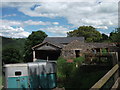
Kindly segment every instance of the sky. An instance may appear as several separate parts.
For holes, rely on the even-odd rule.
[[[118,1],[120,0],[92,0],[84,2],[86,1],[84,0],[74,0],[74,2],[71,0],[66,2],[65,0],[57,0],[55,3],[55,0],[42,0],[39,2],[27,1],[21,0],[20,2],[7,0],[5,0],[0,3],[3,5],[0,5],[0,12],[2,13],[0,16],[0,36],[2,36],[14,38],[24,38],[29,36],[32,32],[32,31],[36,31],[40,30],[45,32],[49,37],[63,37],[67,36],[67,32],[72,31],[76,29],[81,26],[92,26],[102,33],[109,35],[110,31],[111,32],[117,28],[118,24]]]

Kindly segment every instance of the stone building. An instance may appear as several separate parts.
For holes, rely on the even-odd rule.
[[[106,49],[107,52],[111,52],[114,51],[110,48],[115,47],[115,44],[111,43],[87,43],[84,41],[84,37],[48,37],[46,38],[45,38],[43,42],[33,47],[32,46],[33,54],[33,61],[38,60],[36,59],[52,60],[57,60],[60,56],[67,59],[74,58],[78,57],[85,53],[96,53],[100,52],[98,53],[102,52],[102,49]]]

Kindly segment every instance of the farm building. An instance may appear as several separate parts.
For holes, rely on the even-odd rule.
[[[107,51],[108,52],[115,52],[114,50],[116,49],[111,49],[115,47],[116,47],[114,43],[87,43],[84,41],[84,37],[46,37],[43,42],[33,47],[32,46],[33,54],[33,61],[38,60],[36,59],[52,60],[57,60],[60,56],[67,59],[74,58],[78,57],[87,52],[92,53],[98,53],[102,52],[103,49]]]

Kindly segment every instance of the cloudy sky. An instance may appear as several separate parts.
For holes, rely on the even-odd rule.
[[[70,2],[60,1],[55,2],[51,0],[46,0],[45,2],[41,0],[41,2],[16,2],[8,2],[9,0],[1,3],[0,9],[2,13],[0,17],[0,36],[3,36],[15,38],[23,38],[28,36],[32,31],[36,31],[41,30],[45,32],[50,36],[54,37],[55,36],[66,36],[68,31],[71,31],[78,28],[80,26],[89,26],[89,25],[93,26],[99,31],[108,35],[112,31],[116,28],[117,28],[118,18],[118,1],[120,0],[91,0],[88,2],[86,2],[82,0],[76,0]]]

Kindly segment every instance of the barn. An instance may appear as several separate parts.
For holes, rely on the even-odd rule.
[[[115,44],[113,43],[86,43],[84,39],[84,37],[46,37],[43,42],[39,44],[34,46],[33,48],[32,46],[33,54],[33,61],[38,60],[36,59],[49,60],[57,60],[60,56],[66,59],[74,58],[78,57],[87,52],[95,53],[100,52],[102,52],[102,49],[106,49],[107,52],[111,52],[111,47],[115,47]]]

